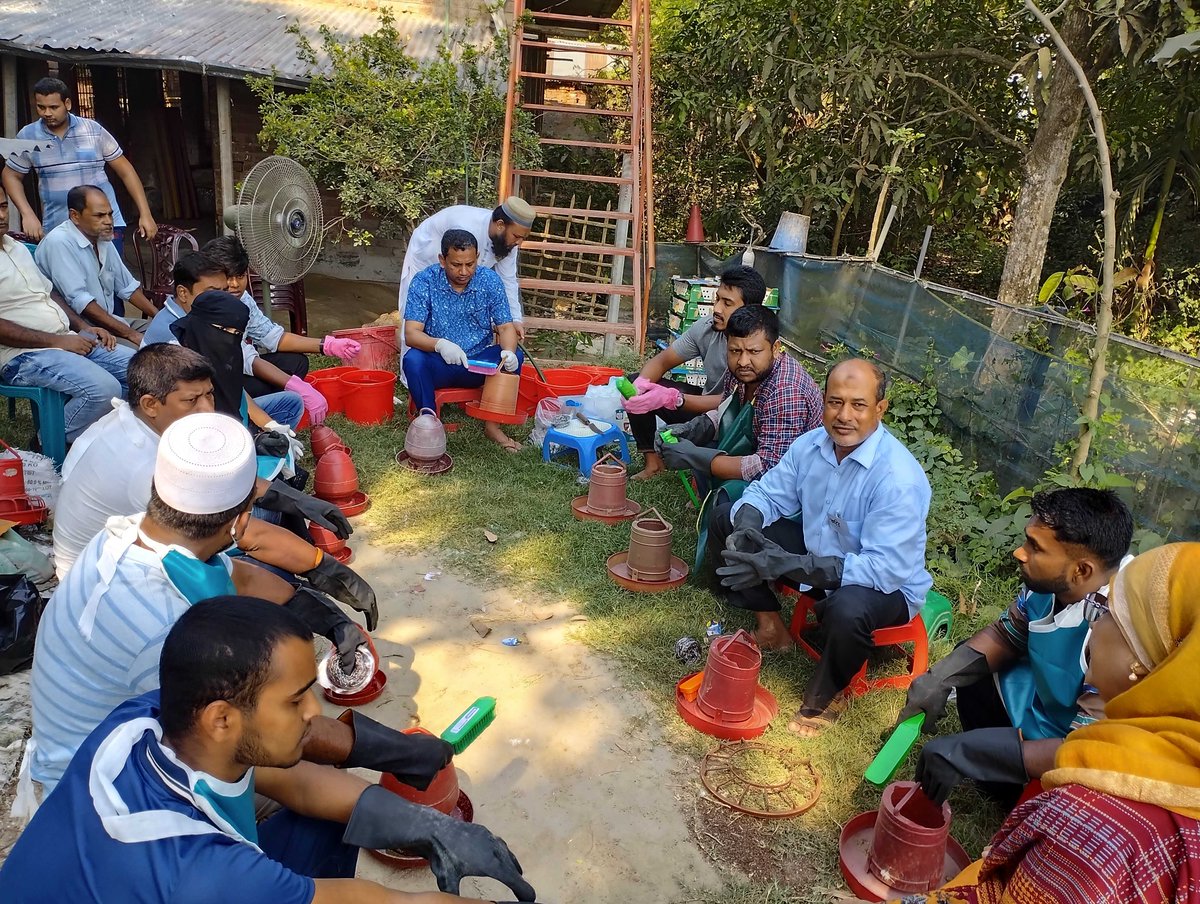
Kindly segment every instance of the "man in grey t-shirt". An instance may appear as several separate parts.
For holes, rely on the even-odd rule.
[[[638,450],[644,455],[645,467],[633,479],[647,479],[667,469],[654,448],[654,429],[656,416],[670,425],[685,422],[720,405],[722,382],[727,372],[725,328],[731,313],[744,305],[762,305],[766,292],[765,280],[757,271],[748,266],[733,266],[721,274],[712,315],[700,319],[679,336],[677,340],[645,364],[638,377],[670,390],[666,405],[646,411],[634,411],[641,407],[632,400],[626,403],[630,425]],[[704,361],[705,385],[700,387],[664,377],[672,368],[698,357]]]

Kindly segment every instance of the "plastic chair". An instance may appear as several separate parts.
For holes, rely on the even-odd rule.
[[[919,612],[914,618],[904,625],[879,629],[873,632],[872,638],[875,648],[909,643],[913,644],[913,653],[908,656],[909,670],[906,674],[868,679],[866,662],[853,678],[847,690],[850,695],[859,696],[876,689],[907,689],[914,679],[927,671],[929,666],[929,644],[932,636]],[[795,598],[795,606],[789,627],[789,633],[800,648],[814,660],[821,659],[821,653],[803,639],[802,632],[811,625],[818,624],[815,620],[810,621],[809,616],[816,601],[808,594],[789,584],[781,582],[775,587],[781,594]],[[931,592],[936,601],[927,597],[926,607],[932,605],[931,622],[934,626],[933,633],[949,632],[950,624],[947,610],[943,611],[942,603],[949,608],[949,600]]]
[[[608,429],[599,434],[574,435],[552,427],[548,429],[543,442],[543,460],[547,462],[551,461],[551,444],[567,447],[577,452],[579,471],[585,479],[590,477],[590,473],[600,454],[602,448],[615,442],[620,445],[620,457],[624,463],[630,464],[630,457],[626,435],[617,425],[610,425]]]
[[[252,270],[249,274],[250,280],[249,292],[260,304],[265,301],[271,310],[288,310],[290,333],[307,336],[307,313],[303,279],[288,285],[270,285],[266,298],[263,297],[263,279]]]
[[[447,433],[456,432],[462,424],[452,422],[447,424],[442,418],[442,407],[446,404],[461,404],[471,402],[478,403],[482,398],[482,388],[469,388],[447,387],[435,391],[435,408],[437,416],[442,421]],[[410,395],[408,406],[408,414],[410,421],[417,416],[417,409]]]
[[[0,384],[0,396],[9,398],[9,416],[15,416],[15,399],[22,398],[30,400],[33,411],[34,424],[38,434],[42,453],[53,459],[56,465],[61,467],[66,455],[67,447],[65,424],[65,406],[67,399],[66,395],[51,389],[39,387],[28,387]]]
[[[136,231],[133,232],[133,247],[142,277],[143,291],[156,307],[161,308],[167,297],[174,293],[173,268],[181,253],[181,246],[187,244],[189,251],[199,251],[199,245],[192,231],[162,223],[150,245],[150,276],[148,280],[141,245],[143,241]]]

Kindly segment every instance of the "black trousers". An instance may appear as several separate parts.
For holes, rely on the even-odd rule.
[[[662,408],[643,414],[628,414],[631,431],[635,440],[637,450],[641,452],[654,451],[655,418],[659,416],[665,423],[672,424],[685,423],[697,415],[693,412],[687,412],[682,409],[670,409]],[[659,385],[668,386],[678,389],[685,395],[701,395],[704,388],[667,378],[657,381]],[[628,379],[635,379],[638,374],[631,374]]]
[[[902,592],[884,593],[873,588],[857,585],[845,585],[824,595],[813,607],[824,639],[822,655],[804,695],[802,710],[822,712],[838,693],[845,689],[867,659],[873,646],[872,633],[877,629],[905,624],[909,619],[908,604]],[[779,600],[768,584],[764,583],[740,592],[723,588],[723,597],[730,606],[758,612],[777,612],[781,610]],[[709,527],[708,558],[716,568],[723,562],[722,555],[727,537],[733,532],[731,517],[732,504],[723,504],[713,510]],[[763,530],[765,537],[792,552],[802,553],[806,551],[801,525],[787,519],[780,519]]]
[[[289,375],[303,377],[309,373],[309,359],[306,354],[294,352],[274,352],[259,355],[261,359],[277,367]],[[254,376],[244,376],[244,387],[246,391],[252,398],[276,392],[282,391],[283,387],[273,386]]]
[[[972,684],[960,686],[956,691],[957,707],[964,732],[982,728],[1012,728],[1012,720],[1003,703],[994,675],[989,675]],[[1024,789],[1024,785],[1009,783],[975,781],[979,790],[996,801],[1007,810],[1012,808]],[[965,773],[967,778],[975,778],[971,774]]]

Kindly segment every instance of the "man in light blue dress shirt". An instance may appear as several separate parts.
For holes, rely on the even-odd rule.
[[[920,611],[933,580],[925,568],[926,522],[931,494],[928,478],[915,458],[880,422],[887,409],[885,374],[874,363],[852,358],[833,366],[826,380],[823,426],[798,437],[778,464],[750,486],[738,502],[714,510],[709,537],[711,560],[726,563],[717,569],[729,604],[756,612],[756,640],[763,649],[784,650],[794,646],[769,583],[780,578],[812,587],[820,626],[822,656],[789,729],[804,737],[816,736],[837,716],[845,702],[840,695],[867,659],[876,629],[904,624]]]

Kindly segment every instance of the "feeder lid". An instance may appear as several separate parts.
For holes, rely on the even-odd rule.
[[[870,901],[888,901],[901,898],[907,893],[888,886],[871,872],[868,861],[873,841],[878,811],[869,811],[856,816],[848,822],[842,831],[839,842],[839,862],[842,874],[851,890],[862,899]],[[950,881],[971,863],[971,859],[961,845],[951,837],[947,837],[944,869],[940,885]]]

